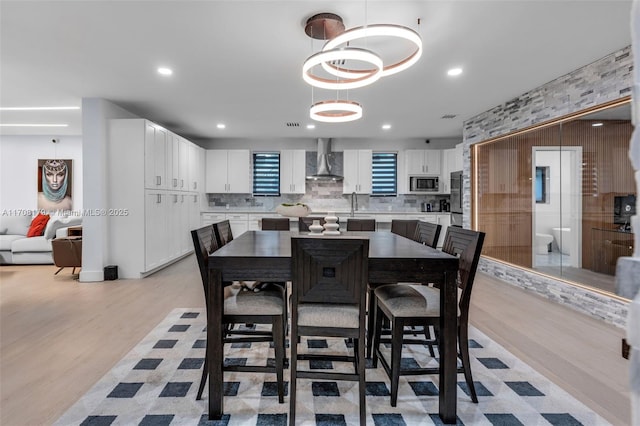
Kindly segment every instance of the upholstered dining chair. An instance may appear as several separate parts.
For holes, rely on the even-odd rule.
[[[413,239],[416,241],[436,249],[439,238],[441,231],[442,225],[432,223],[423,221],[418,221],[416,227],[415,233]]]
[[[418,220],[398,219],[392,219],[391,226],[391,232],[402,236],[410,239],[414,238],[416,226],[417,226]]]
[[[290,356],[290,408],[289,425],[295,425],[297,386],[297,379],[344,380],[358,381],[359,393],[359,416],[361,426],[366,424],[365,347],[365,297],[368,278],[368,262],[369,240],[355,237],[328,238],[293,237],[291,241],[292,259],[292,286]],[[353,356],[347,355],[311,353],[298,353],[299,340],[302,336],[332,337],[353,340]],[[325,370],[299,370],[298,360],[319,360],[317,359],[339,362],[353,362],[355,373],[343,372],[329,372]]]
[[[347,218],[347,231],[375,231],[375,219],[371,218]]]
[[[402,349],[403,345],[419,344],[432,346],[437,344],[436,340],[405,338],[404,326],[434,326],[437,338],[440,313],[440,289],[436,287],[410,284],[412,285],[385,285],[375,289],[375,324],[373,365],[376,367],[379,359],[391,382],[391,405],[396,407],[399,379],[400,375],[438,374],[438,368],[401,368]],[[442,251],[459,257],[459,270],[457,280],[459,289],[458,314],[458,353],[462,366],[457,372],[464,374],[471,398],[474,403],[478,402],[477,396],[471,373],[468,345],[468,331],[469,309],[472,288],[484,240],[485,233],[456,227],[448,227]],[[391,339],[381,337],[382,325],[385,316],[391,324]],[[380,349],[380,343],[391,343],[391,358],[389,363]]]
[[[286,231],[290,231],[290,220],[287,218],[261,218],[261,229],[264,230]]]
[[[215,236],[218,246],[221,247],[233,240],[233,236],[229,220],[224,220],[213,224],[214,228]]]
[[[312,224],[314,220],[318,220],[320,224],[320,225],[324,225],[325,221],[324,217],[315,217],[307,216],[305,217],[299,217],[298,226],[299,233],[300,232],[309,232],[309,226],[312,225]]]
[[[224,371],[275,373],[277,381],[278,397],[280,403],[284,403],[284,379],[283,375],[285,354],[284,323],[288,320],[285,316],[285,300],[284,293],[280,287],[274,286],[256,292],[241,290],[228,291],[225,295],[223,321],[220,325],[225,331],[223,343],[273,342],[275,357],[275,366],[265,366],[227,365],[223,366]],[[219,247],[216,239],[213,224],[191,231],[193,243],[203,285],[207,310],[209,302],[209,280],[208,255],[216,251]],[[224,351],[223,347],[207,343],[204,367],[196,399],[201,399],[208,373],[208,359],[209,351]],[[244,323],[261,324],[271,324],[270,330],[231,331],[232,325]]]

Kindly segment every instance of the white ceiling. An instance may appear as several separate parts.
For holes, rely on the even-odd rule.
[[[521,94],[630,44],[630,0],[468,1],[333,0],[179,1],[0,1],[0,107],[81,105],[82,97],[103,97],[193,140],[216,138],[290,138],[325,137],[354,138],[424,138],[461,137],[463,121]],[[364,118],[353,123],[317,124],[315,130],[307,130],[309,105],[314,101],[333,98],[336,92],[312,88],[301,80],[302,61],[321,48],[322,42],[312,40],[304,34],[304,24],[309,17],[322,11],[340,14],[347,28],[365,24],[390,23],[407,26],[421,33],[425,50],[420,62],[408,70],[379,80],[374,85],[340,94],[363,104]],[[69,128],[0,128],[2,134],[81,135],[81,111],[25,112],[0,111],[0,123],[65,122]],[[158,76],[156,68],[162,65],[173,68],[175,74],[169,78]],[[453,66],[463,66],[465,72],[457,78],[447,77],[446,71]],[[382,123],[391,123],[392,130],[382,131]],[[391,46],[399,51],[407,47],[397,42]],[[286,127],[287,122],[299,122],[301,127]],[[441,119],[444,114],[456,114],[455,119]],[[215,127],[220,122],[227,124],[223,131]]]

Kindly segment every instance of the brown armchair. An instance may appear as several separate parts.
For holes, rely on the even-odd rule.
[[[58,274],[63,269],[66,267],[73,267],[72,274],[75,274],[75,267],[81,268],[82,264],[82,237],[67,237],[65,238],[56,238],[51,241],[52,247],[52,255],[55,266],[59,267],[59,268],[54,275]]]

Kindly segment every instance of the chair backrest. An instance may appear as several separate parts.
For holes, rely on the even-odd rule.
[[[347,231],[375,231],[375,219],[361,219],[347,218]]]
[[[415,233],[415,229],[419,220],[410,220],[402,219],[400,220],[396,219],[392,219],[391,226],[391,232],[413,240]]]
[[[208,225],[191,231],[192,238],[194,246],[196,258],[198,263],[205,293],[206,300],[208,300],[208,255],[217,250],[219,246],[215,237],[214,226],[212,225]]]
[[[304,217],[299,217],[299,223],[298,228],[299,232],[309,232],[309,226],[312,225],[313,221],[315,220],[319,220],[320,225],[324,225],[325,221],[324,217],[315,217],[308,216]]]
[[[430,223],[431,222],[418,221],[413,239],[416,241],[436,249],[442,226],[438,224]]]
[[[287,218],[261,218],[261,230],[283,230],[290,231],[290,220]]]
[[[369,240],[355,237],[327,238],[292,237],[291,241],[292,257],[292,304],[296,305],[304,303],[355,304],[364,309],[368,276],[368,264]]]
[[[216,239],[219,247],[221,247],[233,240],[233,236],[229,220],[224,220],[213,225]]]
[[[458,285],[462,291],[461,297],[459,303],[461,315],[468,315],[468,310],[470,302],[471,292],[484,241],[485,233],[451,226],[447,230],[444,241],[442,251],[459,257],[459,270]]]

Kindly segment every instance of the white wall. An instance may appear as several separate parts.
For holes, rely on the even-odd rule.
[[[96,211],[109,208],[107,196],[108,190],[107,186],[108,180],[106,173],[107,169],[108,123],[111,118],[138,118],[137,116],[104,99],[98,98],[82,98],[83,150],[84,165],[83,174],[85,186],[84,208]],[[101,215],[83,217],[83,249],[82,268],[79,279],[85,282],[103,281],[104,276],[103,269],[107,264],[107,258],[109,238],[108,217]]]
[[[535,203],[535,213],[536,233],[540,233],[552,235],[551,229],[555,227],[571,227],[570,219],[575,212],[572,212],[573,185],[571,181],[574,177],[572,175],[572,164],[573,152],[554,150],[535,150],[535,166],[549,167],[549,185],[548,189],[549,197],[549,203]]]
[[[0,136],[0,210],[26,209],[34,211],[37,207],[37,175],[38,159],[45,159],[56,158],[73,160],[72,181],[72,188],[73,210],[81,212],[83,207],[83,177],[82,136],[54,136]],[[53,138],[59,139],[57,144],[52,143]]]

